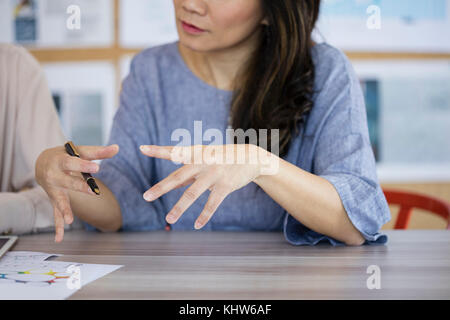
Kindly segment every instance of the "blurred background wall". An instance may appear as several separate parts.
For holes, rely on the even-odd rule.
[[[359,76],[365,96],[371,141],[378,166],[378,174],[383,187],[391,187],[420,192],[450,201],[450,0],[323,0],[322,13],[315,35],[317,42],[325,41],[343,50],[351,60]],[[43,64],[65,134],[77,144],[94,145],[107,143],[109,132],[117,105],[121,82],[127,74],[132,56],[145,48],[177,40],[172,1],[168,0],[0,0],[0,42],[16,43],[25,46]],[[418,211],[414,215],[409,228],[443,228],[446,224],[444,220]],[[392,228],[396,215],[396,209],[392,207],[393,219],[383,228]]]

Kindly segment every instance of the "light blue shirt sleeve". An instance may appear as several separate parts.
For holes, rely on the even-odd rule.
[[[365,244],[379,244],[386,243],[387,236],[379,233],[380,228],[390,220],[390,211],[376,175],[376,165],[369,138],[365,104],[359,80],[347,58],[334,47],[331,52],[333,56],[328,66],[322,66],[318,68],[319,78],[323,78],[320,73],[325,69],[328,76],[318,87],[313,110],[310,116],[306,135],[310,134],[314,136],[312,164],[311,172],[328,180],[335,188],[352,223],[360,232],[366,240]],[[342,245],[342,242],[323,235],[309,229],[289,215],[286,219],[284,229],[286,239],[291,243],[297,245],[314,245],[322,241],[329,242],[334,245]]]
[[[148,98],[142,85],[136,67],[138,59],[134,59],[131,66],[130,73],[123,83],[120,98],[120,105],[115,115],[110,137],[109,144],[118,144],[120,149],[116,157],[101,161],[100,170],[94,177],[99,179],[112,191],[119,203],[122,215],[122,230],[145,231],[161,229],[165,226],[164,218],[161,214],[164,210],[160,199],[149,203],[143,199],[143,193],[151,187],[151,182],[154,171],[154,160],[141,154],[139,146],[153,144],[154,139],[152,131],[144,129],[151,126],[151,114],[148,110]],[[87,229],[92,230],[92,226],[86,225]]]

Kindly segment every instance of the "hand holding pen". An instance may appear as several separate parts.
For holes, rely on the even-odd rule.
[[[69,191],[79,192],[93,196],[98,197],[101,192],[91,174],[99,172],[99,165],[92,161],[111,158],[117,154],[119,149],[117,145],[112,145],[107,147],[97,146],[79,146],[75,147],[72,143],[68,143],[63,147],[58,147],[46,150],[41,153],[36,162],[36,179],[39,185],[41,185],[48,195],[53,207],[56,233],[55,238],[56,243],[62,241],[64,232],[64,224],[71,224],[73,221],[73,212],[70,204]]]
[[[87,183],[92,191],[97,195],[100,195],[100,190],[91,174],[83,172],[81,173],[84,179]],[[70,141],[65,144],[65,149],[67,153],[71,156],[80,158],[80,156],[75,147],[73,144],[74,143]]]

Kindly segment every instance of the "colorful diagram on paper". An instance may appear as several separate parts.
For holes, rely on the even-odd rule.
[[[41,287],[53,285],[61,283],[66,283],[70,276],[65,270],[56,270],[49,268],[36,268],[32,269],[20,271],[14,270],[0,269],[0,286],[3,284],[23,284],[29,286],[37,286]]]
[[[0,300],[33,300],[37,299],[40,300],[65,299],[69,297],[83,286],[118,269],[122,265],[111,265],[89,264],[71,262],[55,261],[49,259],[62,255],[35,252],[17,251],[12,251],[6,253],[0,260]]]

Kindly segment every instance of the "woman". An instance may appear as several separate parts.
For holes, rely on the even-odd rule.
[[[216,1],[194,0],[174,0],[180,42],[145,50],[134,58],[129,75],[123,84],[120,107],[115,117],[109,147],[79,147],[83,160],[68,157],[61,146],[42,153],[36,167],[37,179],[48,193],[55,206],[56,241],[62,241],[64,222],[72,223],[72,211],[90,227],[105,231],[163,229],[167,222],[175,229],[234,230],[283,230],[287,241],[293,244],[315,244],[323,240],[334,244],[360,245],[364,243],[385,243],[386,237],[377,232],[390,218],[388,206],[377,180],[374,158],[369,141],[364,102],[358,80],[347,58],[339,51],[325,44],[313,44],[311,37],[319,12],[320,0],[232,0]],[[235,152],[247,159],[256,153],[270,156],[270,165],[275,164],[276,172],[267,173],[262,161],[241,163],[189,162],[189,155],[175,163],[169,160],[180,151],[188,151],[206,158],[212,154],[203,144],[213,132],[223,133],[228,125],[236,129],[279,129],[278,140],[266,144],[279,146],[279,157],[262,146],[233,144],[231,149],[216,144],[215,154],[227,157]],[[95,197],[78,172],[94,173],[102,193]],[[194,136],[195,149],[187,146],[179,147],[175,154],[172,146],[187,132]],[[202,139],[195,134],[200,124],[203,129],[212,130]],[[104,159],[100,168],[89,160]]]

